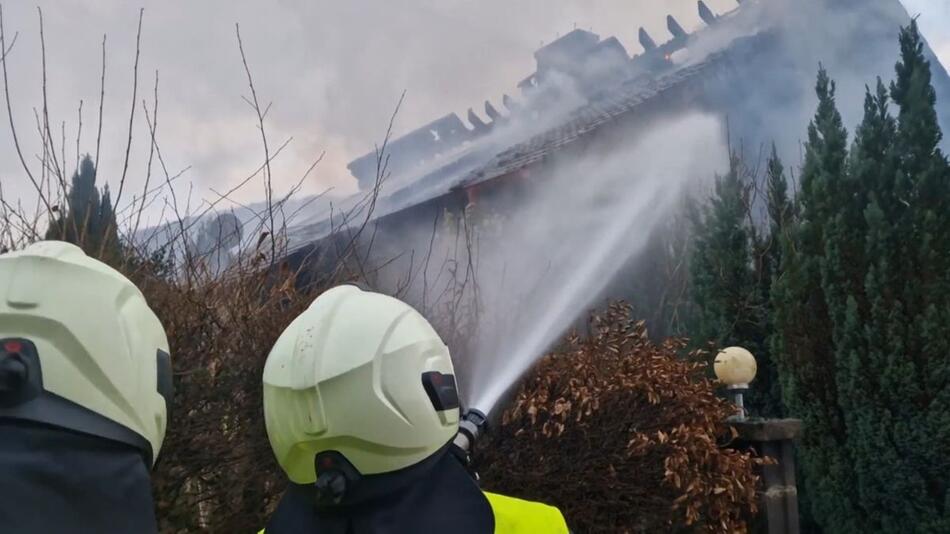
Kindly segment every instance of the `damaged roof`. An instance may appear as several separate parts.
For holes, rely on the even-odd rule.
[[[718,65],[723,55],[719,54],[708,57],[700,63],[673,70],[659,77],[645,76],[630,79],[592,101],[574,110],[553,125],[507,146],[474,147],[469,151],[428,172],[403,180],[387,194],[385,183],[374,208],[373,219],[379,219],[442,196],[457,188],[473,186],[514,172],[541,161],[570,144],[597,130],[606,124],[626,114],[670,89],[682,84],[691,83]],[[367,208],[359,203],[366,195],[365,191],[343,201],[335,210],[328,210],[319,215],[317,221],[297,225],[289,229],[290,247],[291,251],[323,238],[348,222],[345,218],[362,221],[361,211]]]
[[[510,114],[503,118],[488,101],[486,107],[494,120],[485,124],[469,109],[469,117],[475,128],[467,129],[457,115],[450,114],[390,142],[389,177],[381,186],[370,219],[377,220],[443,196],[460,187],[469,187],[519,170],[543,160],[555,152],[635,109],[673,87],[693,80],[718,64],[722,54],[712,54],[696,64],[676,65],[671,60],[672,53],[686,46],[688,38],[676,31],[668,42],[630,58],[614,36],[603,40],[595,34],[576,29],[538,51],[538,71],[527,79],[541,80],[550,73],[549,56],[557,50],[558,63],[571,54],[582,63],[592,55],[604,59],[607,72],[589,71],[579,86],[589,91],[583,102],[566,112],[557,113],[545,107],[543,98],[537,98],[533,109],[515,103],[506,94],[505,107]],[[288,229],[289,253],[326,237],[335,230],[365,219],[368,205],[365,198],[375,185],[377,155],[375,151],[355,160],[348,166],[360,182],[362,192],[310,215]],[[520,127],[506,133],[505,128],[517,121]],[[451,124],[451,135],[445,135],[440,129]],[[536,80],[528,90],[539,89]],[[573,75],[584,76],[586,72],[579,70]],[[680,30],[674,19],[670,26]]]
[[[685,47],[689,39],[675,20],[668,20],[672,38],[659,46],[645,47],[644,53],[631,58],[615,36],[603,40],[596,34],[582,30],[574,30],[535,52],[538,70],[522,83],[527,97],[520,103],[505,95],[503,102],[509,114],[503,117],[488,101],[484,105],[491,122],[484,122],[470,109],[467,115],[473,128],[468,129],[456,114],[450,114],[389,142],[389,177],[380,187],[371,218],[377,220],[443,196],[458,188],[472,186],[519,170],[543,160],[548,156],[640,106],[672,87],[694,79],[718,63],[718,55],[714,54],[695,64],[676,66],[670,58],[673,53]],[[308,216],[288,230],[290,252],[326,237],[335,230],[366,218],[367,194],[375,187],[378,155],[374,151],[351,162],[348,167],[359,180],[362,192]],[[567,110],[556,110],[550,99],[545,100],[543,81],[553,72],[565,72],[577,82],[579,91],[585,92],[583,100]],[[710,10],[700,1],[699,8],[707,23],[717,23],[722,16],[708,16]],[[576,68],[565,68],[573,60]],[[450,132],[442,132],[448,124]]]
[[[764,76],[778,76],[767,106],[799,97],[798,105],[809,105],[802,81],[813,75],[810,70],[821,58],[808,56],[795,64],[784,54],[797,37],[796,31],[783,31],[782,19],[759,19],[772,3],[747,1],[728,13],[716,14],[702,0],[697,3],[700,19],[707,25],[689,35],[673,17],[667,17],[668,40],[661,43],[640,27],[641,54],[630,57],[618,41],[581,30],[571,32],[538,51],[536,72],[525,78],[523,98],[517,101],[506,95],[502,100],[508,115],[503,115],[489,102],[485,103],[486,122],[470,108],[467,125],[454,112],[388,143],[392,155],[385,182],[376,184],[376,152],[355,160],[349,167],[361,184],[361,192],[326,207],[313,210],[288,230],[290,252],[326,238],[334,230],[369,220],[376,221],[446,196],[456,189],[474,186],[534,165],[623,117],[628,117],[652,101],[658,101],[674,87],[701,84],[703,97],[722,98],[725,112],[744,110],[750,125],[763,123],[761,95],[757,88]],[[879,23],[842,27],[833,16],[823,22],[823,31],[839,37],[837,43],[851,51],[873,56],[854,66],[862,78],[881,73],[864,67],[889,61],[877,48],[867,47],[869,33],[890,43],[891,22],[901,23],[910,16],[896,0],[840,0],[849,9],[862,9],[863,20]],[[950,78],[942,68],[935,71],[934,84],[940,94],[950,95]],[[557,83],[566,78],[571,80],[570,88],[578,93],[572,101]],[[755,136],[783,134],[780,128],[753,130]],[[380,192],[371,204],[366,197],[378,186]],[[839,69],[855,64],[848,55]],[[880,24],[881,13],[887,13],[890,23]],[[560,94],[552,97],[551,87],[557,87]],[[709,80],[716,80],[712,87],[705,84]],[[727,72],[724,79],[716,73]]]
[[[659,78],[642,78],[629,81],[597,100],[577,110],[564,122],[542,133],[502,151],[483,166],[459,181],[458,186],[469,186],[517,171],[542,160],[554,152],[588,134],[664,92],[695,77],[703,75],[721,59],[717,55],[695,65],[680,69]]]

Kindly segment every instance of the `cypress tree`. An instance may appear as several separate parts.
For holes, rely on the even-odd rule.
[[[756,355],[759,365],[756,380],[747,397],[750,413],[762,416],[777,416],[783,411],[774,387],[775,374],[768,355],[767,339],[768,335],[767,284],[762,283],[767,262],[762,261],[764,249],[751,222],[750,191],[751,186],[744,177],[744,168],[739,157],[732,154],[729,173],[716,178],[714,194],[695,221],[693,249],[690,262],[691,280],[690,285],[694,314],[691,332],[693,339],[702,342],[711,342],[718,347],[737,345],[744,346]]]
[[[766,192],[767,208],[769,219],[769,240],[767,252],[768,262],[767,274],[769,274],[769,284],[781,264],[782,255],[781,242],[781,237],[787,233],[794,218],[794,207],[788,191],[788,182],[785,172],[785,168],[778,155],[776,146],[773,144],[767,164],[766,177]]]
[[[942,136],[936,121],[935,97],[916,22],[900,31],[901,57],[889,92],[879,80],[874,91],[866,91],[863,117],[848,158],[845,151],[846,133],[834,108],[834,86],[822,69],[816,86],[820,105],[809,130],[800,200],[800,218],[783,242],[780,274],[771,288],[777,330],[772,346],[779,351],[783,394],[790,411],[804,419],[806,426],[800,457],[806,500],[813,518],[828,532],[950,532],[950,495],[945,475],[950,472],[950,167],[937,146]],[[891,98],[899,109],[896,121],[887,110]]]
[[[783,164],[778,155],[776,146],[773,144],[766,168],[766,203],[768,218],[768,231],[756,244],[756,254],[761,303],[766,309],[764,328],[763,349],[757,356],[759,369],[755,391],[763,402],[762,414],[771,417],[783,417],[786,413],[782,399],[777,366],[773,356],[772,340],[775,330],[775,323],[773,306],[769,298],[771,287],[782,267],[782,239],[789,231],[793,222],[794,208],[788,190],[788,182]]]
[[[874,333],[869,348],[869,363],[877,369],[878,387],[884,393],[873,406],[879,412],[867,415],[876,431],[859,439],[885,438],[884,444],[872,444],[867,454],[879,456],[877,463],[869,462],[868,469],[878,469],[868,486],[869,509],[878,510],[882,529],[922,532],[950,531],[950,493],[946,475],[950,472],[950,166],[938,146],[942,136],[936,117],[936,97],[916,20],[900,34],[901,55],[889,94],[899,109],[892,159],[881,168],[897,167],[893,178],[887,176],[884,183],[892,186],[890,193],[884,192],[879,207],[869,206],[868,217],[875,230],[869,235],[869,248],[874,253],[867,280],[867,294],[871,307],[868,331]]]
[[[736,337],[736,330],[746,330],[753,322],[746,311],[748,306],[754,299],[754,274],[751,267],[750,232],[745,223],[748,192],[740,175],[740,160],[734,154],[730,161],[730,168],[727,174],[716,177],[714,193],[708,204],[702,207],[694,226],[694,248],[690,264],[692,275],[691,289],[696,309],[693,332],[699,340],[712,340],[721,345]]]
[[[119,255],[116,220],[108,185],[105,185],[101,194],[96,185],[96,167],[87,154],[82,160],[79,167],[72,177],[70,186],[66,199],[66,205],[58,218],[52,222],[46,233],[46,238],[66,241],[76,244],[85,250],[87,254],[109,261],[117,259]]]
[[[772,302],[776,329],[772,342],[782,384],[783,400],[789,412],[802,419],[807,429],[802,439],[799,460],[807,512],[821,525],[831,531],[854,532],[861,530],[860,509],[853,492],[854,476],[846,446],[847,435],[835,377],[836,365],[831,318],[840,314],[840,310],[829,308],[822,277],[838,259],[824,257],[828,251],[828,225],[843,198],[847,196],[847,184],[842,183],[847,169],[847,134],[835,102],[835,87],[824,68],[820,68],[815,89],[818,100],[817,112],[809,125],[801,178],[800,207],[797,223],[781,239],[781,268],[772,288]]]

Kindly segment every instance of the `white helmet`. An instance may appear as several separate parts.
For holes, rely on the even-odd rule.
[[[263,378],[265,422],[269,439],[278,462],[293,483],[308,484],[316,482],[319,469],[342,462],[362,475],[387,473],[415,465],[446,446],[458,430],[459,404],[450,352],[431,325],[415,309],[396,299],[347,285],[330,289],[317,298],[280,336],[266,361]]]
[[[58,241],[43,241],[16,252],[0,255],[0,418],[34,421],[126,443],[140,449],[149,466],[154,465],[165,435],[172,384],[168,343],[163,327],[134,284],[112,268],[85,255],[78,246]]]

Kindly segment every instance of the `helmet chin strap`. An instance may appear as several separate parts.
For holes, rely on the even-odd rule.
[[[346,493],[348,482],[345,476],[338,471],[329,471],[320,475],[315,483],[316,493],[316,501],[319,506],[326,506],[337,505],[341,503]]]
[[[479,477],[473,466],[472,456],[478,437],[487,431],[487,415],[476,409],[468,409],[462,415],[457,433],[451,442],[447,443],[439,452],[413,466],[381,476],[364,477],[359,471],[344,455],[337,451],[324,451],[314,456],[314,468],[317,476],[312,488],[315,504],[319,507],[330,507],[343,505],[368,493],[372,493],[393,485],[389,482],[409,478],[421,471],[425,471],[427,466],[444,453],[446,448],[457,458],[473,478],[477,481]],[[422,385],[435,410],[440,411],[459,408],[460,404],[454,375],[431,371],[421,374]],[[360,484],[365,478],[369,483]]]
[[[8,338],[0,340],[0,408],[10,408],[20,405],[37,397],[43,392],[42,374],[38,355],[34,345],[30,340],[19,338]]]
[[[476,409],[467,409],[462,416],[456,436],[436,453],[419,463],[398,471],[377,475],[364,476],[344,455],[337,451],[324,451],[314,456],[314,465],[317,476],[315,482],[310,486],[314,504],[320,508],[343,506],[379,497],[396,490],[425,474],[430,469],[448,452],[458,460],[469,474],[477,481],[479,477],[474,468],[472,457],[478,438],[488,430],[487,415]]]
[[[28,379],[28,369],[25,363],[14,357],[7,357],[0,361],[0,398],[16,395],[21,389]]]
[[[317,506],[333,506],[341,504],[346,496],[348,491],[358,483],[362,477],[358,470],[341,454],[336,451],[325,451],[316,455],[314,460],[317,479],[314,485],[315,491],[315,498]]]

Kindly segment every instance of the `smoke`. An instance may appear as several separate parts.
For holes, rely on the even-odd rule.
[[[115,191],[122,168],[131,92],[136,20],[139,4],[145,8],[138,99],[151,101],[154,72],[160,71],[159,141],[172,174],[191,166],[178,182],[183,198],[191,197],[193,207],[240,181],[261,163],[263,156],[253,115],[240,96],[248,94],[234,38],[234,23],[240,21],[259,92],[265,102],[273,102],[267,123],[273,143],[294,139],[274,163],[277,194],[285,193],[324,149],[327,157],[305,182],[303,192],[316,193],[332,186],[334,195],[356,191],[345,163],[371,150],[381,140],[394,105],[404,89],[408,96],[395,124],[397,135],[452,111],[462,113],[489,98],[497,104],[502,93],[514,94],[515,84],[533,70],[533,51],[576,27],[618,37],[631,54],[641,52],[635,33],[643,25],[658,42],[668,39],[664,16],[670,12],[688,32],[701,26],[694,0],[659,2],[648,0],[525,0],[520,2],[455,0],[358,0],[351,2],[284,0],[264,6],[251,0],[161,1],[42,0],[4,3],[4,18],[9,40],[15,32],[21,33],[8,61],[14,113],[25,158],[38,171],[34,156],[43,150],[35,134],[33,108],[41,109],[37,4],[44,9],[51,122],[56,133],[64,126],[66,159],[75,162],[78,101],[84,101],[81,152],[94,152],[102,34],[109,34],[100,183],[109,182]],[[806,8],[799,9],[800,31],[788,40],[803,46],[809,43],[824,54],[839,54],[842,61],[828,60],[831,71],[841,79],[842,92],[861,92],[866,76],[848,77],[848,52],[827,45],[826,35],[813,35],[812,20]],[[950,9],[945,1],[904,0],[939,53],[950,54]],[[27,207],[36,199],[16,157],[7,127],[0,128],[0,174],[7,199],[22,199]],[[126,191],[139,191],[144,183],[148,141],[141,105],[139,101]],[[887,30],[887,48],[874,72],[891,76],[896,29]],[[257,179],[234,195],[235,202],[247,203],[263,199],[263,187]],[[794,162],[802,124],[787,127],[787,154]],[[149,206],[146,219],[152,223],[169,215],[163,198]],[[818,59],[811,53],[801,66],[803,83],[811,83]],[[723,13],[736,7],[734,0],[706,0],[714,12]],[[851,127],[860,111],[859,93],[845,115]]]
[[[528,367],[555,342],[587,308],[598,304],[607,286],[630,261],[642,253],[657,230],[678,208],[685,192],[703,189],[714,174],[728,166],[724,124],[716,116],[695,112],[666,117],[661,124],[634,124],[616,133],[623,145],[602,144],[557,158],[526,185],[508,187],[500,197],[478,203],[463,221],[419,217],[415,226],[398,234],[396,246],[378,252],[384,261],[398,254],[399,260],[388,265],[393,278],[381,282],[384,287],[398,287],[407,272],[413,275],[407,298],[436,321],[462,317],[471,322],[447,327],[463,329],[460,340],[448,340],[455,350],[465,348],[465,357],[457,360],[462,386],[471,406],[487,412]]]
[[[624,150],[591,155],[557,169],[507,222],[504,237],[480,248],[480,284],[484,316],[494,322],[476,346],[469,377],[473,406],[488,412],[507,389],[571,324],[582,310],[587,309],[631,258],[642,251],[657,225],[671,215],[686,189],[694,187],[728,164],[723,125],[714,116],[694,114],[671,119],[655,127]]]
[[[886,1],[829,3],[822,0],[777,0],[749,4],[720,25],[695,37],[676,61],[682,64],[697,63],[728,47],[733,70],[707,84],[706,105],[722,113],[716,120],[708,116],[670,117],[657,124],[638,126],[651,132],[637,142],[625,137],[619,150],[605,150],[576,161],[565,159],[540,171],[545,175],[522,201],[502,208],[509,215],[503,235],[474,235],[475,247],[453,259],[455,272],[473,276],[477,288],[472,296],[480,321],[475,348],[466,365],[465,385],[474,406],[487,411],[531,363],[550,346],[615,277],[620,269],[645,248],[651,233],[670,212],[685,190],[692,190],[725,165],[727,148],[719,118],[728,119],[734,146],[752,145],[751,159],[759,143],[775,142],[793,170],[798,161],[800,141],[815,108],[813,85],[819,63],[824,64],[838,83],[839,107],[850,128],[859,120],[865,84],[873,83],[876,75],[888,79],[898,55],[897,31],[909,18],[899,3]],[[402,205],[383,207],[379,215],[446,193],[453,181],[487,161],[497,150],[531,135],[533,124],[523,122],[509,126],[468,149],[474,158],[435,191],[421,187],[402,197]],[[424,250],[428,232],[423,228],[402,250]],[[941,88],[939,73],[935,80],[942,100],[950,99],[950,91]],[[572,105],[551,109],[550,116],[560,118]],[[570,84],[562,79],[559,92],[572,95]],[[427,295],[414,295],[416,301],[426,302]]]
[[[495,322],[477,343],[469,379],[473,406],[488,412],[517,378],[571,325],[581,311],[588,308],[630,259],[643,251],[656,227],[671,214],[686,189],[694,188],[727,165],[727,152],[723,126],[715,116],[695,114],[670,118],[621,151],[592,155],[558,168],[506,223],[504,237],[480,248],[479,284],[484,316]]]
[[[491,123],[490,130],[441,153],[433,154],[417,164],[394,170],[388,167],[384,177],[378,184],[378,198],[370,215],[366,190],[317,209],[310,210],[295,221],[299,225],[317,224],[314,230],[301,232],[291,238],[290,247],[294,248],[325,237],[333,230],[360,223],[369,215],[375,220],[443,195],[486,166],[507,149],[522,143],[536,135],[549,131],[569,120],[572,113],[588,102],[574,78],[556,71],[550,73],[542,84],[527,90],[517,104],[518,110]],[[383,153],[383,160],[390,154]]]
[[[728,110],[733,139],[755,151],[762,144],[775,142],[783,159],[794,168],[800,163],[801,145],[808,124],[815,112],[814,84],[819,65],[823,65],[836,84],[838,107],[847,128],[852,132],[862,118],[865,87],[874,87],[879,76],[886,85],[893,78],[895,64],[899,57],[898,35],[900,27],[910,24],[910,16],[900,2],[888,0],[770,0],[746,4],[734,14],[731,22],[701,33],[690,46],[685,62],[695,62],[731,44],[736,69],[731,75],[731,82],[719,94],[723,108]],[[950,79],[938,56],[931,55],[933,82],[940,102],[950,102]],[[950,16],[950,7],[946,7],[941,15],[930,5],[930,18],[919,21],[926,39],[929,21]],[[940,104],[937,113],[945,131],[950,131],[950,107]],[[950,40],[950,33],[933,31],[933,43],[940,47]],[[766,31],[770,35],[745,46],[735,44],[743,38],[756,35]]]
[[[253,114],[241,97],[249,94],[234,36],[234,22],[240,22],[250,65],[262,100],[273,103],[268,116],[268,130],[273,145],[294,138],[274,163],[277,194],[285,194],[323,150],[327,156],[305,182],[303,193],[317,193],[331,186],[335,195],[347,195],[357,188],[345,165],[381,141],[393,108],[404,90],[407,96],[394,127],[398,135],[452,111],[462,113],[490,98],[496,104],[503,93],[516,94],[515,84],[534,70],[533,51],[576,27],[618,37],[631,53],[639,51],[635,32],[641,24],[657,37],[666,35],[664,17],[670,11],[688,29],[698,24],[694,0],[680,0],[662,6],[651,0],[526,0],[512,3],[502,0],[357,0],[352,2],[287,0],[263,4],[249,0],[143,0],[134,4],[117,0],[38,0],[3,3],[8,41],[19,32],[8,66],[16,122],[25,159],[39,172],[34,156],[43,150],[35,133],[34,108],[41,109],[39,33],[36,4],[44,9],[51,122],[56,135],[64,125],[66,159],[74,162],[79,100],[83,101],[83,131],[79,152],[94,152],[102,34],[108,34],[102,158],[99,180],[117,189],[122,167],[132,93],[132,69],[138,7],[145,7],[134,134],[125,201],[144,186],[149,140],[140,100],[151,102],[155,71],[160,71],[158,139],[171,174],[191,166],[178,181],[182,203],[190,196],[193,210],[204,201],[218,200],[210,188],[222,192],[247,177],[264,159]],[[18,162],[8,128],[0,128],[0,174],[7,199],[21,199],[29,206],[36,197]],[[234,194],[236,203],[258,202],[265,196],[259,179]],[[170,215],[163,198],[149,206],[146,219],[153,224]],[[734,7],[734,0],[710,0],[713,9],[723,11]],[[221,208],[237,207],[225,201]]]
[[[673,58],[682,66],[698,63],[723,50],[728,50],[733,69],[707,85],[707,102],[729,121],[731,141],[752,160],[756,151],[774,141],[781,155],[793,170],[799,162],[802,137],[815,110],[814,81],[819,64],[823,64],[837,81],[839,107],[849,129],[860,120],[865,84],[873,84],[876,77],[889,78],[898,54],[896,38],[900,26],[909,22],[909,16],[896,0],[876,0],[871,2],[814,0],[772,0],[746,3],[742,8],[725,14],[722,21],[692,36],[687,47]],[[505,149],[563,121],[568,113],[586,102],[570,75],[549,76],[545,86],[559,98],[542,98],[543,106],[528,100],[528,108],[536,107],[539,113],[516,116],[508,124],[497,124],[492,134],[430,158],[421,165],[386,181],[374,216],[380,217],[444,194],[470,173],[477,170]],[[950,100],[950,80],[936,62],[934,81],[941,101]],[[338,202],[333,209],[354,219],[351,209],[362,201],[362,194]],[[329,217],[329,207],[323,210],[310,210],[299,223],[320,223]],[[319,239],[331,228],[326,223],[322,231],[299,232],[296,237],[303,241]],[[950,123],[950,108],[944,108],[943,122]],[[598,85],[585,77],[587,85]]]

